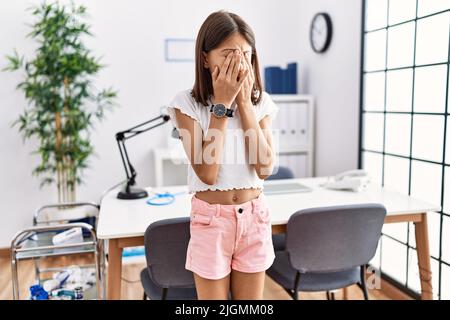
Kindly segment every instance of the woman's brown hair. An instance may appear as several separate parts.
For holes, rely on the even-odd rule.
[[[255,79],[251,96],[251,100],[254,106],[261,100],[262,86],[254,34],[250,27],[242,18],[235,14],[221,10],[209,15],[200,28],[196,41],[195,56],[195,81],[194,86],[191,92],[192,97],[198,102],[206,106],[208,105],[207,99],[213,94],[212,78],[209,69],[204,67],[204,57],[203,52],[207,53],[216,48],[228,37],[232,34],[236,32],[243,36],[252,48],[251,62],[254,73]]]

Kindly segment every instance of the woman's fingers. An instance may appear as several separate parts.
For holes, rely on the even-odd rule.
[[[225,76],[227,73],[228,68],[230,64],[231,60],[233,56],[232,52],[227,55],[227,57],[221,67],[220,71],[219,76]]]
[[[243,73],[242,80],[242,84],[243,82],[245,86],[246,85],[249,78],[251,74],[251,71],[248,65],[245,61],[245,58],[243,62],[242,73]]]
[[[231,81],[233,72],[235,67],[237,63],[238,56],[237,53],[233,53],[233,56],[230,63],[226,76],[228,81]]]
[[[242,59],[240,55],[237,55],[239,56],[235,59],[235,63],[231,74],[231,79],[235,80],[236,79],[237,81],[239,70],[240,72],[241,61]]]
[[[253,69],[250,62],[246,59],[246,61],[245,62],[249,71],[249,74],[246,80],[247,81],[247,85],[249,88],[249,90],[251,90],[253,89],[254,81],[254,74]]]
[[[213,81],[216,81],[219,73],[219,67],[217,66],[215,66],[213,71],[212,73],[212,77]]]
[[[237,80],[239,82],[243,75],[245,70],[245,67],[241,64],[239,68]]]
[[[248,66],[245,60],[247,59],[244,58],[241,62],[241,69],[243,73],[245,70],[248,70]]]
[[[238,84],[239,82],[239,86],[243,86],[242,85],[246,79],[247,79],[249,74],[249,70],[247,69],[248,70],[244,70],[242,75],[240,75],[240,78]]]
[[[250,76],[253,80],[254,75],[253,74],[253,69],[251,65],[251,62],[246,59],[244,59],[245,61],[245,63],[247,67],[251,72],[250,71]]]
[[[228,80],[231,80],[231,75],[233,71],[235,64],[236,66],[236,61],[237,57],[235,53],[233,53],[229,67],[226,74]]]

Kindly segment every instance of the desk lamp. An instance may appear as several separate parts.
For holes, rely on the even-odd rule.
[[[124,189],[118,193],[117,198],[126,200],[139,199],[148,197],[148,193],[143,189],[135,187],[137,174],[134,168],[130,162],[128,154],[125,145],[125,141],[137,135],[150,130],[154,128],[164,124],[170,120],[170,115],[161,115],[152,119],[142,123],[127,130],[119,132],[115,135],[126,174],[126,185]],[[154,125],[146,127],[158,119],[162,119],[162,121]],[[171,135],[175,137],[174,131]]]

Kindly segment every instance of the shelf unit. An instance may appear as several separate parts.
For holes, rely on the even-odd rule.
[[[276,148],[279,159],[278,158],[279,165],[289,167],[293,172],[296,178],[309,177],[314,177],[314,98],[310,95],[288,94],[282,94],[280,95],[271,95],[271,98],[280,109],[278,114],[273,123],[273,134]]]

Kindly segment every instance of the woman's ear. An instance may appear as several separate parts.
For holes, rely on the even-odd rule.
[[[204,59],[204,68],[207,68],[208,70],[209,66],[208,59],[207,55],[203,50],[202,52]]]

